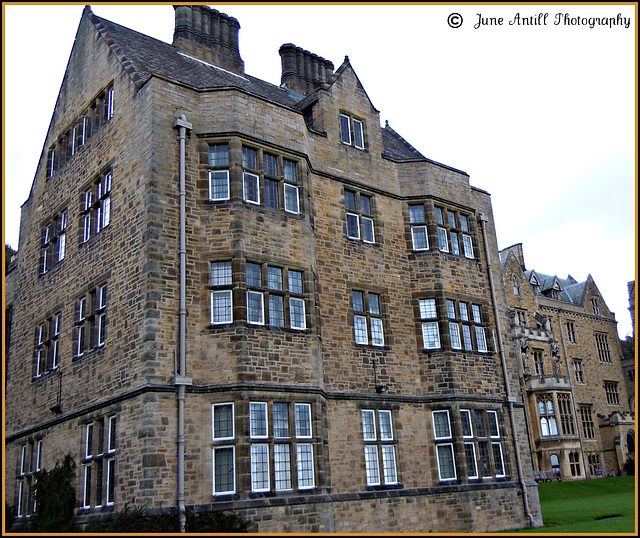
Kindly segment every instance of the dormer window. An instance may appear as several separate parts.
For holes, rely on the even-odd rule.
[[[364,149],[364,135],[363,122],[348,115],[344,114],[340,114],[340,130],[341,142],[346,145],[353,146],[359,149]]]

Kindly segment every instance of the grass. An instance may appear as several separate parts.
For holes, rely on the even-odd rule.
[[[636,536],[635,500],[635,476],[626,476],[574,481],[539,483],[539,494],[544,527],[520,529],[510,532],[521,533],[552,533],[591,534],[595,533],[612,534],[631,533]]]

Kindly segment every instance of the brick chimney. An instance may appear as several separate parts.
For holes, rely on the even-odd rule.
[[[334,66],[333,63],[308,51],[302,49],[290,43],[281,46],[279,50],[282,67],[281,85],[295,92],[305,95],[309,94],[326,82],[333,73]]]
[[[244,74],[244,64],[240,56],[238,45],[239,22],[234,18],[203,5],[174,5],[175,15],[175,23],[173,44],[180,52],[199,59],[238,74]]]

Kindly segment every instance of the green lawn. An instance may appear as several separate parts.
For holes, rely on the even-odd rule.
[[[627,476],[575,481],[539,483],[539,493],[544,527],[520,529],[508,532],[525,533],[571,533],[575,534],[594,533],[603,533],[612,534],[631,533],[637,536],[635,513],[635,476]]]

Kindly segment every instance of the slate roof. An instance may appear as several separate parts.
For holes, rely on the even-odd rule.
[[[393,160],[403,161],[420,160],[426,160],[426,158],[395,131],[386,123],[382,130],[383,148],[384,146],[383,156],[391,158]]]
[[[226,70],[180,53],[175,46],[130,29],[96,15],[86,6],[84,14],[88,16],[104,40],[114,52],[138,88],[142,87],[154,76],[162,77],[198,90],[237,88],[251,94],[300,111],[312,96],[303,99],[282,87],[267,82],[247,74],[237,75]],[[427,161],[466,174],[460,171],[426,158],[387,124],[382,130],[383,150],[384,157],[397,162]],[[339,76],[338,69],[332,76]]]
[[[587,285],[587,281],[581,282],[577,282],[574,278],[569,275],[567,279],[563,279],[554,275],[547,275],[534,271],[540,282],[540,292],[537,292],[538,295],[544,295],[542,292],[552,288],[554,281],[557,279],[562,289],[558,295],[558,300],[581,305],[584,299],[584,292]],[[526,270],[525,273],[528,281],[533,270]]]
[[[89,16],[101,35],[116,54],[138,87],[142,87],[154,75],[166,78],[199,90],[229,88],[239,88],[257,96],[265,98],[286,106],[295,107],[297,100],[289,96],[285,89],[246,74],[241,76],[182,54],[172,45],[114,23],[89,12]]]

